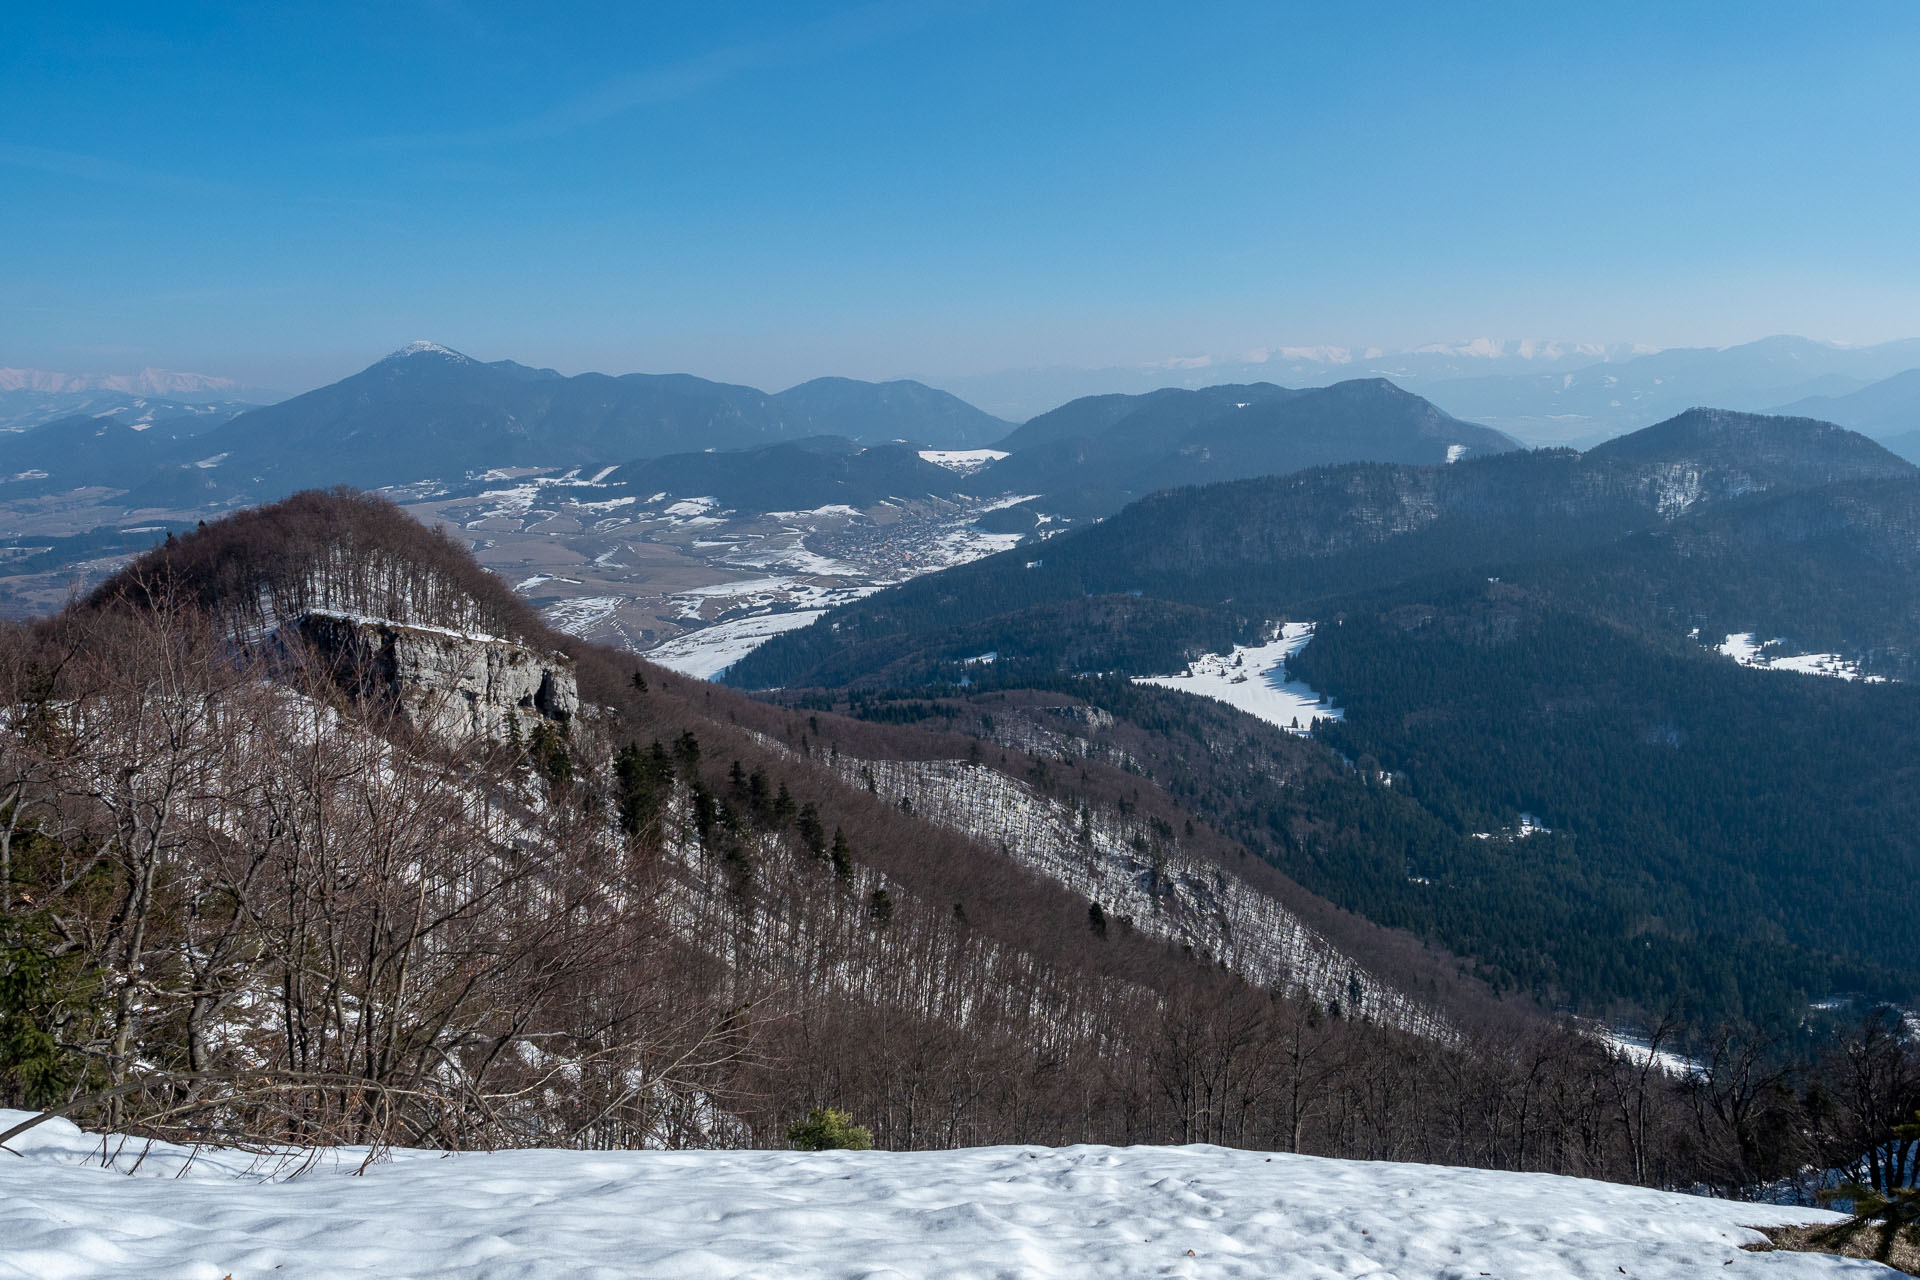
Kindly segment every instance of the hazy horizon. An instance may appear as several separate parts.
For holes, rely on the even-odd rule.
[[[331,381],[413,338],[564,370],[672,370],[773,388],[821,375],[949,379],[1036,368],[1132,368],[1319,345],[1396,350],[1484,335],[1569,335],[1578,343],[1722,347],[1781,332],[1866,344],[1920,332],[1920,254],[1906,225],[1920,182],[1911,162],[1920,8],[1876,3],[1820,15],[1780,3],[1723,12],[1641,4],[1588,13],[1499,6],[1464,15],[1411,5],[1361,12],[1233,3],[1189,7],[939,3],[523,8],[425,0],[311,12],[112,5],[0,15],[0,176],[9,186],[0,363],[53,370],[193,369],[292,392]]]

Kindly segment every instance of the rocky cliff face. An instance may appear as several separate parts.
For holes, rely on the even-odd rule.
[[[1449,1042],[1459,1035],[1439,1011],[1384,983],[1273,898],[1221,867],[1205,862],[1158,838],[1147,823],[1105,811],[1080,811],[979,763],[955,760],[865,760],[839,755],[833,765],[842,775],[924,819],[1000,848],[1007,856],[1102,907],[1104,914],[1146,934],[1187,947],[1203,962],[1217,962],[1263,988],[1303,991],[1324,1003],[1334,1003],[1375,1022]]]
[[[512,721],[520,721],[523,733],[535,719],[566,721],[580,709],[572,661],[559,653],[544,653],[505,639],[347,615],[309,612],[297,619],[297,632],[334,664],[342,680],[360,696],[390,699],[409,723],[425,731],[452,737],[505,737]]]

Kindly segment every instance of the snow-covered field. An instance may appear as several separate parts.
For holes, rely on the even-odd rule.
[[[1310,641],[1315,623],[1287,622],[1275,637],[1257,646],[1238,646],[1229,654],[1206,654],[1190,664],[1186,672],[1171,676],[1135,677],[1135,682],[1179,690],[1220,700],[1291,732],[1308,733],[1314,719],[1341,720],[1345,713],[1329,705],[1304,682],[1287,679],[1285,663]]]
[[[1005,451],[983,448],[967,450],[941,450],[931,449],[919,451],[918,456],[925,461],[947,468],[963,475],[968,475],[1010,455]]]
[[[1022,535],[989,533],[958,521],[917,531],[910,552],[887,564],[860,564],[821,554],[799,544],[749,550],[725,549],[714,562],[728,570],[772,570],[770,575],[713,584],[676,592],[671,598],[680,603],[679,621],[694,628],[643,651],[649,660],[699,678],[713,679],[774,635],[804,626],[834,606],[853,601],[920,574],[965,563],[1017,545]],[[846,508],[825,508],[804,515],[836,514]],[[748,611],[748,616],[707,619],[738,611]]]
[[[1637,1066],[1644,1066],[1651,1062],[1658,1070],[1670,1076],[1684,1078],[1704,1074],[1702,1063],[1666,1049],[1653,1051],[1647,1039],[1631,1029],[1601,1026],[1596,1026],[1593,1033],[1612,1050]]]
[[[458,530],[486,566],[506,578],[558,630],[640,652],[693,675],[714,676],[766,639],[810,616],[912,577],[1001,551],[1021,541],[1019,534],[987,532],[973,523],[983,514],[1036,496],[1012,494],[991,500],[963,496],[883,499],[864,511],[836,502],[805,510],[755,511],[726,508],[715,496],[633,491],[613,467],[588,475],[580,468],[547,473],[525,468],[484,473],[453,489],[428,484],[393,491],[422,522]],[[962,470],[992,462],[993,450],[931,451],[942,466]]]
[[[1836,654],[1768,654],[1767,649],[1784,643],[1778,639],[1761,643],[1753,632],[1729,634],[1716,648],[1718,652],[1745,666],[1762,669],[1787,671],[1874,683],[1886,682],[1886,677],[1863,674],[1857,664]]]
[[[1885,1275],[1872,1264],[1812,1254],[1742,1252],[1762,1239],[1750,1226],[1833,1219],[1815,1210],[1711,1200],[1573,1179],[1400,1164],[1347,1162],[1216,1148],[1000,1147],[934,1153],[646,1152],[523,1151],[452,1156],[404,1151],[354,1177],[355,1152],[342,1153],[288,1181],[239,1153],[125,1146],[112,1170],[100,1167],[101,1140],[54,1121],[14,1141],[23,1159],[0,1155],[0,1277],[71,1280],[105,1277],[257,1280],[261,1277],[497,1280],[557,1277],[765,1280],[788,1277],[1103,1280],[1132,1277],[1501,1277],[1507,1279]]]
[[[775,635],[809,625],[826,611],[822,608],[761,614],[715,623],[673,638],[646,652],[649,660],[689,676],[711,680]]]

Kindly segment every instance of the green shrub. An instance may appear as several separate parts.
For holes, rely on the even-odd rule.
[[[867,1127],[854,1125],[850,1115],[834,1108],[813,1108],[805,1121],[794,1124],[788,1131],[789,1142],[795,1150],[811,1151],[828,1150],[867,1150],[872,1148],[872,1133]]]

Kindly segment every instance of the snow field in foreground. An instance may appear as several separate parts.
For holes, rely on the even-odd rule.
[[[341,1153],[294,1180],[264,1181],[248,1156],[157,1147],[132,1175],[98,1167],[101,1140],[54,1121],[15,1141],[24,1160],[0,1153],[0,1276],[56,1280],[109,1277],[255,1280],[259,1276],[420,1278],[659,1277],[677,1280],[772,1280],[777,1277],[1087,1280],[1138,1277],[1497,1277],[1538,1280],[1562,1277],[1819,1276],[1886,1274],[1869,1264],[1819,1255],[1742,1252],[1762,1238],[1749,1225],[1833,1220],[1821,1211],[1710,1200],[1575,1179],[1401,1164],[1351,1162],[1213,1148],[1005,1147],[929,1153],[619,1152],[523,1151],[452,1156],[403,1151],[354,1178],[355,1153]],[[120,1156],[124,1169],[141,1153],[137,1143]],[[0,1111],[0,1129],[21,1115]]]

